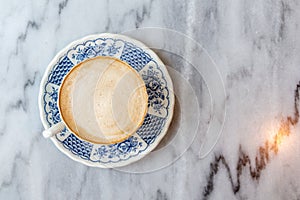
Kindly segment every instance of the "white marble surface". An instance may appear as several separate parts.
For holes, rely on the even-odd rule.
[[[299,100],[295,91],[300,80],[300,41],[299,37],[300,7],[299,2],[290,0],[242,1],[235,0],[215,1],[165,1],[152,0],[148,1],[77,1],[73,0],[57,1],[23,1],[12,0],[1,2],[0,13],[0,60],[2,72],[0,76],[0,86],[2,93],[0,108],[0,199],[245,199],[300,199],[300,150]],[[37,99],[40,81],[46,67],[54,55],[70,42],[89,34],[105,32],[120,33],[142,27],[155,27],[168,28],[183,33],[200,43],[207,51],[217,65],[226,90],[226,101],[217,98],[211,101],[205,77],[195,71],[186,61],[197,61],[197,55],[190,50],[194,45],[184,41],[177,41],[171,37],[157,37],[166,49],[181,49],[184,54],[184,58],[159,50],[157,51],[163,61],[171,67],[178,103],[176,107],[177,114],[170,131],[159,149],[137,163],[124,169],[100,169],[87,167],[70,159],[55,148],[54,144],[42,137],[41,133],[43,129],[39,116]],[[193,105],[193,94],[186,89],[189,82],[199,102],[199,128],[191,146],[179,158],[174,145],[165,152],[163,146],[179,137],[186,139],[191,136],[187,128],[194,123],[192,112],[188,110],[188,105]],[[203,158],[199,157],[200,143],[207,130],[216,128],[208,125],[216,118],[221,120],[225,116],[224,127],[219,141],[211,153]],[[150,165],[157,170],[165,160],[175,161],[159,170],[151,171]],[[203,73],[209,75],[211,68],[203,68]],[[177,74],[177,72],[181,72],[183,83]],[[275,140],[274,135],[284,135]],[[226,104],[226,116],[223,112]],[[148,37],[141,41],[146,42]]]

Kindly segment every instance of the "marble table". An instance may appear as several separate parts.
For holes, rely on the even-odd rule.
[[[300,5],[298,1],[286,0],[247,1],[227,0],[223,1],[207,0],[176,1],[172,0],[120,1],[77,1],[73,0],[55,1],[22,1],[1,1],[0,24],[0,61],[1,65],[0,86],[2,93],[0,108],[0,199],[168,199],[300,199],[300,125],[299,121],[300,59],[300,26]],[[152,153],[141,160],[124,168],[108,169],[91,168],[71,160],[57,149],[51,141],[43,138],[41,134],[43,128],[39,117],[38,102],[39,85],[46,67],[56,53],[70,42],[87,35],[104,32],[121,33],[134,37],[151,46],[169,67],[170,74],[174,82],[176,99],[175,115],[169,131],[159,147]],[[179,38],[167,35],[175,32]]]

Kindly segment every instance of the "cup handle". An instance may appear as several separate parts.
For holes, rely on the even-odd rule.
[[[44,138],[49,138],[55,135],[60,132],[65,128],[65,124],[63,122],[59,122],[48,129],[44,130],[42,134],[43,134]]]

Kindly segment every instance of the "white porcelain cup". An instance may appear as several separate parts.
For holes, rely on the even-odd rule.
[[[142,124],[148,109],[148,96],[144,82],[140,75],[130,66],[126,63],[116,58],[99,56],[84,61],[73,67],[70,71],[64,78],[58,92],[58,107],[62,121],[43,131],[43,136],[47,138],[51,137],[60,132],[65,128],[69,129],[73,133],[80,138],[90,142],[102,144],[110,144],[122,141],[126,139],[134,133]]]

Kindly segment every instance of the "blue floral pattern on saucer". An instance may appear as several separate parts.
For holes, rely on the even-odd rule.
[[[125,36],[113,34],[101,34],[86,37],[71,44],[58,54],[50,64],[41,83],[40,94],[40,106],[41,118],[46,129],[61,121],[60,114],[57,105],[59,87],[66,74],[77,64],[89,58],[97,56],[109,56],[117,58],[126,62],[138,72],[144,80],[149,98],[148,99],[148,112],[141,127],[129,138],[121,142],[108,145],[94,144],[80,139],[66,129],[51,139],[59,149],[73,159],[87,165],[99,167],[114,167],[123,166],[141,158],[155,148],[158,143],[165,134],[171,120],[173,111],[174,99],[172,92],[172,83],[166,68],[156,55],[156,54],[141,43]]]

